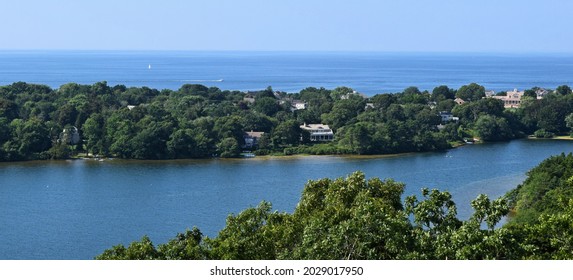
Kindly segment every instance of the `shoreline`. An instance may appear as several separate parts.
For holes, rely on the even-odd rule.
[[[538,138],[532,135],[531,135],[526,138],[529,140],[557,140],[564,141],[562,140],[569,141],[573,141],[573,138],[570,136],[557,136],[550,138]]]
[[[408,156],[427,153],[445,153],[450,150],[455,149],[469,145],[465,143],[458,143],[450,148],[442,151],[412,152],[403,153],[381,154],[366,155],[348,154],[326,154],[322,155],[304,154],[282,155],[264,155],[252,157],[222,158],[218,157],[202,158],[190,158],[168,159],[126,159],[114,157],[105,157],[77,156],[66,159],[29,160],[15,161],[0,161],[0,165],[6,165],[12,163],[36,163],[55,162],[59,163],[69,161],[83,160],[93,162],[106,162],[110,161],[125,162],[137,162],[158,163],[170,161],[178,162],[179,161],[203,161],[212,160],[235,161],[254,160],[258,161],[281,160],[298,160],[312,157],[316,158],[321,157],[333,157],[351,159],[369,159],[392,158],[404,156]],[[510,140],[510,141],[521,140],[519,139],[539,141],[542,140],[565,141],[573,141],[573,138],[569,136],[557,136],[553,138],[537,138],[533,136],[528,136],[528,137]],[[482,142],[481,142],[475,144],[485,144],[487,143]],[[494,144],[496,142],[490,142]]]
[[[445,150],[420,152],[412,152],[385,154],[362,155],[354,154],[325,154],[321,155],[307,154],[279,155],[265,155],[250,157],[220,158],[222,157],[196,158],[185,158],[163,159],[128,159],[113,157],[102,157],[80,156],[71,157],[66,159],[48,159],[44,160],[40,159],[15,161],[0,161],[0,165],[7,165],[11,163],[60,163],[78,161],[78,160],[92,162],[108,162],[112,161],[119,162],[134,162],[161,163],[170,161],[172,162],[195,161],[207,161],[220,160],[229,162],[234,161],[239,161],[252,160],[259,161],[282,160],[298,160],[306,158],[334,158],[357,159],[369,159],[392,158],[430,153],[445,153],[450,150],[465,146],[468,144],[461,143]]]

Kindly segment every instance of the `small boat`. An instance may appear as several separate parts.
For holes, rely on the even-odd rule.
[[[148,67],[148,69],[151,69],[151,64],[149,64]]]

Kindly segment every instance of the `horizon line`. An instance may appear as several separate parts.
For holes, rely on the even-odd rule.
[[[70,49],[63,48],[43,49],[4,49],[0,48],[0,52],[187,52],[210,53],[366,53],[395,54],[491,54],[514,55],[524,55],[528,54],[537,55],[541,54],[552,55],[573,55],[573,51],[519,51],[493,50],[473,51],[469,50],[461,51],[457,50],[453,51],[437,50],[351,50],[246,50],[242,49],[230,50],[186,49]]]

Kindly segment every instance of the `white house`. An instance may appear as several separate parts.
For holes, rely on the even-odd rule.
[[[291,107],[291,111],[302,110],[306,109],[307,107],[307,103],[303,101],[299,100],[293,100],[291,104],[292,108]]]
[[[535,91],[537,100],[538,99],[542,99],[547,95],[549,94],[549,91],[545,89],[541,88]]]
[[[459,119],[458,117],[454,117],[452,113],[451,112],[443,111],[441,112],[439,112],[439,114],[442,120],[442,123],[445,123],[453,121],[459,121]]]
[[[60,136],[61,141],[63,141],[68,144],[75,145],[79,143],[80,143],[80,137],[79,130],[74,126],[68,128],[64,128]]]
[[[332,130],[328,125],[322,124],[304,124],[299,127],[309,132],[310,134],[310,140],[313,141],[333,141],[334,139],[334,135]]]
[[[485,96],[487,97],[491,97],[495,96],[496,92],[493,90],[486,90],[485,92]]]

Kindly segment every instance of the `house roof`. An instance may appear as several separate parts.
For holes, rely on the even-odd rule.
[[[258,138],[263,137],[261,136],[265,133],[263,132],[259,132],[251,131],[249,132],[245,132],[245,136],[246,135],[253,138]]]
[[[309,130],[328,130],[331,128],[327,125],[323,124],[305,124],[300,126],[302,129]]]

